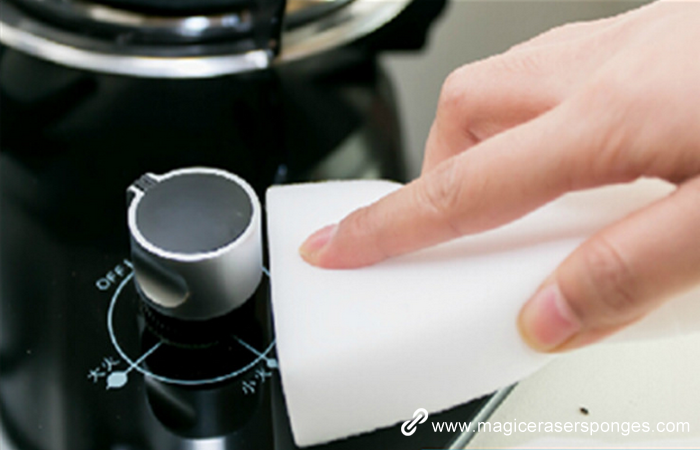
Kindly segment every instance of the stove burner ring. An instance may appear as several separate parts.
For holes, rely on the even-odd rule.
[[[169,384],[188,386],[198,386],[218,383],[229,380],[238,376],[257,366],[260,362],[265,361],[269,368],[276,368],[276,361],[272,358],[268,356],[272,350],[275,344],[274,338],[266,349],[261,352],[253,348],[243,341],[238,341],[241,345],[257,355],[253,361],[241,368],[228,374],[208,379],[194,380],[171,378],[156,374],[139,365],[145,360],[144,355],[149,355],[163,343],[161,341],[138,358],[136,361],[129,357],[119,344],[114,329],[113,321],[114,311],[118,300],[123,289],[133,278],[134,273],[130,272],[117,287],[110,302],[107,317],[107,325],[110,339],[115,349],[119,355],[127,364],[131,368],[145,376]]]

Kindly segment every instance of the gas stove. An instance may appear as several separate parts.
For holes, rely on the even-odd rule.
[[[174,72],[178,60],[198,46],[203,50],[192,60],[221,57],[220,41],[204,33],[205,42],[186,40],[143,43],[137,37],[128,45],[116,45],[118,37],[86,30],[79,35],[65,17],[46,19],[50,8],[99,6],[113,10],[130,8],[133,15],[150,15],[165,2],[121,0],[90,3],[3,1],[3,21],[16,19],[0,50],[0,240],[0,429],[11,450],[163,449],[295,449],[280,385],[271,320],[267,277],[263,272],[237,305],[197,312],[198,316],[172,314],[159,303],[149,301],[142,282],[137,282],[139,260],[127,222],[127,188],[148,173],[164,174],[182,167],[214,167],[238,175],[260,199],[271,184],[339,178],[384,178],[406,181],[405,159],[400,140],[400,123],[388,78],[375,60],[379,41],[370,39],[314,55],[305,50],[285,59],[285,46],[249,44],[244,54],[260,50],[267,56],[262,70],[257,69],[190,72]],[[342,449],[445,448],[465,438],[420,428],[408,441],[397,426],[313,448]],[[436,420],[467,421],[492,407],[487,397],[436,415]],[[305,26],[319,25],[310,11],[278,29],[282,39]],[[163,50],[158,68],[134,72],[146,48]],[[208,1],[210,8],[195,17],[219,16],[247,2]],[[158,12],[169,20],[189,12],[192,2],[172,2],[172,11]],[[350,0],[313,10],[325,19],[352,5]],[[52,45],[73,45],[74,55],[56,65]],[[98,68],[89,57],[106,48]],[[264,233],[261,237],[261,271],[265,265]],[[303,12],[303,8],[290,2],[287,11]]]

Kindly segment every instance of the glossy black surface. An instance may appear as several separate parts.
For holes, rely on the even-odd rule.
[[[332,178],[378,177],[404,179],[404,166],[391,88],[373,58],[350,50],[310,65],[286,67],[277,71],[196,81],[141,80],[73,71],[5,50],[0,58],[0,252],[0,419],[10,442],[20,450],[294,449],[276,368],[266,285],[242,308],[214,323],[192,324],[165,319],[142,304],[132,282],[124,202],[126,186],[145,172],[163,173],[178,167],[215,166],[243,176],[261,195],[273,183]],[[409,440],[395,427],[319,447],[325,449],[406,449],[445,446],[454,437],[420,428]],[[483,399],[436,416],[434,420],[469,420],[483,403]]]
[[[203,46],[210,44],[228,44],[225,53],[247,51],[255,49],[269,50],[273,54],[278,53],[286,0],[121,0],[105,1],[103,7],[99,2],[62,0],[8,0],[30,16],[56,26],[69,33],[97,38],[105,42],[113,42],[125,48],[136,44],[173,46],[192,45],[200,47],[192,49],[192,54],[201,54],[214,50],[205,50]],[[227,20],[220,21],[218,16],[226,16]],[[104,6],[116,8],[111,10]]]

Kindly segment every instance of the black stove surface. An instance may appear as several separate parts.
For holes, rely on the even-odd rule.
[[[0,421],[6,437],[17,450],[295,449],[279,380],[266,281],[247,305],[211,323],[186,323],[164,317],[142,304],[134,287],[125,214],[125,188],[144,172],[161,173],[184,166],[211,166],[228,170],[246,179],[261,195],[273,183],[332,178],[379,177],[405,179],[396,115],[389,84],[372,58],[352,56],[341,58],[343,66],[312,72],[296,68],[198,81],[143,80],[83,73],[48,64],[8,50],[0,58],[0,214]],[[445,448],[456,436],[421,428],[408,439],[397,426],[313,448],[333,450]],[[482,408],[485,398],[431,417],[435,420],[468,421]]]

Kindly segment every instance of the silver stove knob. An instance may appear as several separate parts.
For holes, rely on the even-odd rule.
[[[254,190],[241,178],[222,170],[198,167],[175,170],[162,175],[146,174],[128,188],[128,224],[131,236],[131,250],[137,286],[145,300],[163,314],[183,320],[205,320],[223,315],[242,305],[256,290],[262,275],[261,208]]]

